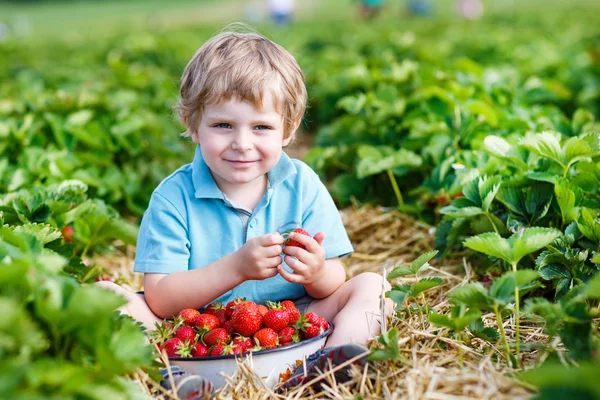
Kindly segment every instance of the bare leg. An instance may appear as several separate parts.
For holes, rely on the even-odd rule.
[[[110,290],[111,290],[124,297],[129,302],[118,309],[124,314],[129,315],[136,320],[142,323],[145,328],[149,330],[154,330],[155,326],[154,327],[155,322],[161,323],[162,319],[157,317],[149,308],[146,302],[143,294],[138,294],[122,287],[112,282],[106,281],[101,281],[94,284]]]
[[[332,294],[326,298],[313,301],[307,310],[324,317],[334,325],[335,329],[328,339],[327,346],[337,346],[349,343],[354,343],[365,345],[370,337],[381,334],[381,302],[380,297],[383,277],[375,273],[364,273],[354,277],[346,282]],[[393,310],[393,304],[390,299],[386,299],[385,311],[388,316]],[[388,291],[391,287],[386,280],[384,290]]]

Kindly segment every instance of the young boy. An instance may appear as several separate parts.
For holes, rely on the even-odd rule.
[[[346,281],[345,270],[340,258],[353,251],[339,214],[328,192],[315,173],[303,162],[291,159],[281,150],[291,142],[304,114],[307,98],[303,74],[294,57],[280,46],[257,34],[226,32],[213,37],[200,48],[186,67],[182,78],[178,110],[189,136],[197,146],[193,162],[182,167],[164,180],[154,191],[140,227],[134,271],[144,273],[144,294],[135,294],[108,282],[101,284],[124,295],[130,301],[121,310],[153,330],[154,323],[175,315],[184,308],[201,308],[214,301],[226,302],[240,296],[256,302],[294,299],[301,312],[311,311],[326,318],[335,328],[328,340],[326,350],[318,352],[310,359],[313,370],[363,354],[358,362],[365,363],[367,338],[379,334],[380,297],[383,277],[373,273],[364,273]],[[291,233],[289,237],[307,248],[283,246],[285,240],[280,233],[300,226],[315,236]],[[296,375],[287,383],[288,388],[304,381],[307,377]]]

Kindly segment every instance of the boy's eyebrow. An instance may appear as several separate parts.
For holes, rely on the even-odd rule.
[[[279,122],[279,119],[274,117],[270,118],[269,117],[266,117],[262,118],[258,118],[251,121],[252,124],[275,124]],[[227,122],[234,122],[236,118],[232,118],[227,116],[220,116],[216,115],[218,116],[208,116],[207,115],[206,120],[212,122],[220,121]]]

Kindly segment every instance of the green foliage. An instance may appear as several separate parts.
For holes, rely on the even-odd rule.
[[[389,360],[400,361],[408,365],[411,365],[410,361],[401,356],[398,345],[399,335],[397,328],[393,328],[386,332],[382,333],[378,338],[378,343],[384,348],[374,348],[368,356],[369,361],[376,361]]]
[[[122,297],[93,285],[81,285],[74,278],[61,273],[68,260],[44,247],[44,243],[35,233],[13,230],[3,227],[0,231],[0,311],[3,316],[0,323],[0,357],[4,379],[0,389],[0,398],[20,398],[24,396],[76,397],[95,398],[101,393],[116,398],[131,398],[136,391],[135,386],[119,378],[153,362],[153,351],[139,325],[129,317],[120,315],[114,310],[125,302]]]

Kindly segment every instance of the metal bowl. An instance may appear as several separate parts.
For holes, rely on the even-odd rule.
[[[296,360],[302,360],[323,347],[327,338],[331,333],[334,327],[330,326],[328,330],[317,336],[303,341],[282,347],[238,355],[227,355],[211,357],[189,357],[185,358],[175,357],[169,357],[169,362],[191,373],[199,375],[210,380],[216,388],[222,388],[227,383],[224,375],[231,376],[237,371],[237,357],[241,361],[249,361],[254,371],[270,389],[278,383],[280,374],[285,372],[289,367],[293,372]]]

